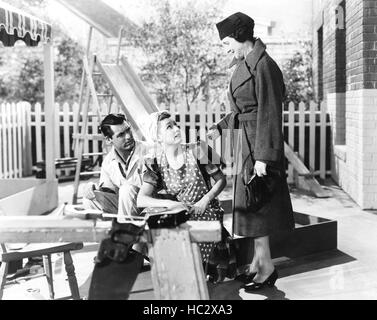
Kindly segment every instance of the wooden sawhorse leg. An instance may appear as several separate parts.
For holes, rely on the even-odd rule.
[[[0,301],[2,298],[3,294],[3,290],[5,286],[6,282],[6,279],[8,271],[9,263],[7,262],[1,262],[0,271]]]
[[[65,253],[64,251],[64,260],[65,268],[68,278],[69,285],[72,297],[75,300],[80,300],[80,296],[79,291],[77,280],[75,273],[75,269],[73,263],[72,257],[70,252],[66,251]]]
[[[53,300],[55,296],[53,282],[53,273],[52,268],[51,255],[43,255],[43,261],[44,269],[48,285],[49,291],[49,295],[51,300],[52,299]]]
[[[155,295],[156,299],[163,300],[209,300],[209,295],[204,273],[200,251],[197,243],[191,243],[189,229],[175,228],[173,229],[155,229],[151,230],[151,241],[149,253],[151,260],[151,272]]]

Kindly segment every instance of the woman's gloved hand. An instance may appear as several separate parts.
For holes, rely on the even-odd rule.
[[[267,175],[266,168],[267,167],[266,163],[260,161],[256,161],[254,167],[254,173],[261,177],[265,175]]]
[[[210,140],[215,140],[219,138],[221,134],[220,133],[218,129],[214,128],[213,128],[208,131],[207,136]]]

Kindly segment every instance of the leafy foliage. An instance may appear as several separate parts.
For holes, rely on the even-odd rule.
[[[14,95],[14,99],[19,101],[20,100],[28,101],[32,104],[43,101],[44,93],[43,95],[44,90],[43,85],[44,85],[43,76],[43,62],[40,58],[36,57],[29,57],[25,62],[22,67],[17,81],[17,85],[15,89]]]
[[[73,102],[77,102],[79,95],[80,85],[82,70],[82,63],[83,51],[78,44],[68,38],[63,38],[57,46],[58,55],[55,64],[55,96],[57,101],[66,102],[64,101]]]
[[[57,102],[75,102],[78,100],[82,68],[82,58],[83,54],[81,49],[78,44],[66,37],[61,37],[56,40],[56,50],[57,54],[55,58],[54,70],[55,90],[55,98]],[[39,102],[42,103],[44,98],[43,59],[40,55],[32,55],[25,60],[21,67],[20,73],[15,78],[13,82],[15,86],[13,90],[8,90],[8,100],[25,100],[31,103]]]
[[[215,31],[215,23],[219,20],[218,11],[215,6],[198,6],[197,2],[189,1],[176,7],[172,6],[168,0],[155,3],[157,13],[156,17],[142,26],[142,31],[132,39],[132,45],[141,48],[148,58],[141,71],[142,78],[157,96],[157,102],[168,107],[172,104],[178,104],[184,102],[189,110],[190,105],[201,99],[208,101],[212,97],[216,100],[219,96],[217,91],[226,89],[226,78],[224,56],[220,47],[220,42]]]
[[[312,58],[312,47],[311,42],[303,42],[302,45],[302,50],[296,52],[293,57],[285,62],[282,67],[282,71],[284,76],[287,93],[287,101],[292,101],[295,103],[306,102],[314,99],[313,89]]]

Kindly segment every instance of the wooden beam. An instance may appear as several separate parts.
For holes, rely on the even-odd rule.
[[[66,242],[99,242],[108,235],[107,234],[111,227],[111,221],[82,220],[78,219],[70,219],[66,217],[32,216],[14,216],[12,217],[0,217],[0,243],[33,243]],[[221,227],[219,221],[188,221],[180,226],[180,228],[189,230],[191,242],[217,242],[221,240]],[[149,232],[147,230],[140,242],[147,242]]]
[[[316,197],[321,198],[329,197],[330,193],[322,188],[322,187],[314,177],[312,173],[308,169],[298,156],[295,153],[291,147],[285,142],[285,155],[288,160],[293,166],[296,171],[297,171],[299,178],[303,179],[304,183],[304,188],[313,193]]]
[[[151,265],[151,274],[154,290],[155,298],[159,300],[209,300],[208,290],[206,285],[201,256],[199,248],[197,244],[192,242],[190,238],[189,230],[180,228],[173,228],[171,229],[160,229],[152,230],[151,234],[152,238],[151,244],[149,244],[149,254],[153,262]]]
[[[49,43],[44,44],[44,103],[45,117],[46,127],[45,131],[46,143],[46,148],[45,152],[46,156],[46,178],[48,181],[52,181],[56,179],[55,168],[55,164],[54,159],[60,156],[55,153],[55,120],[55,116],[54,85],[54,74],[53,51],[53,47],[50,41]]]
[[[41,215],[56,208],[58,203],[58,184],[57,180],[49,181],[42,179],[35,179],[35,185],[24,190],[16,192],[0,200],[0,215],[11,216],[24,216],[28,215],[30,216]],[[25,185],[29,185],[29,180],[27,179],[21,179],[16,182],[22,183],[24,180]]]

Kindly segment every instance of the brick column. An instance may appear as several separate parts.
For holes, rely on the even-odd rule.
[[[377,100],[377,77],[376,73],[377,61],[377,0],[361,0],[348,0],[346,21],[350,20],[347,29],[347,83],[346,106],[346,154],[345,169],[340,175],[340,184],[356,201],[363,209],[377,209]]]
[[[333,0],[323,1],[322,13],[323,17],[323,55],[324,73],[323,80],[324,96],[326,100],[332,123],[333,143],[333,176],[338,183],[363,209],[377,209],[377,203],[377,0],[345,0],[345,27],[344,31],[336,30],[336,5],[341,5],[343,1]],[[318,26],[314,24],[313,36],[316,41]],[[318,70],[316,64],[318,60],[314,52],[314,71]],[[345,54],[341,47],[342,43],[345,43]],[[315,88],[318,89],[318,82]],[[316,45],[314,40],[314,49]]]

